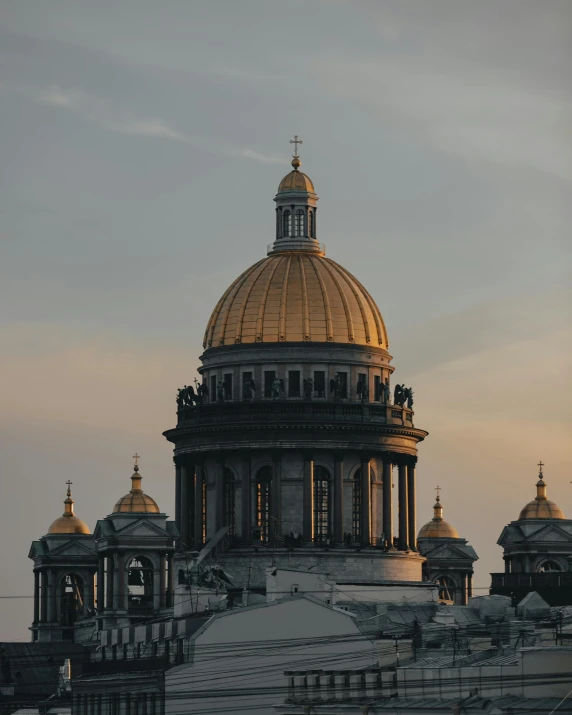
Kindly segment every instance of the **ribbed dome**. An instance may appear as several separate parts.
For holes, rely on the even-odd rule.
[[[519,516],[519,520],[534,519],[565,519],[564,514],[556,504],[547,498],[546,485],[543,479],[542,466],[541,467],[538,480],[536,484],[537,492],[535,499],[526,504],[521,511]]]
[[[149,496],[145,494],[141,488],[141,482],[142,478],[138,471],[138,467],[136,464],[134,473],[132,476],[132,488],[129,493],[118,500],[114,506],[113,513],[160,513],[160,510],[156,502]]]
[[[74,502],[71,496],[70,482],[68,482],[67,498],[64,500],[65,510],[62,515],[52,522],[48,530],[48,534],[91,534],[90,530],[83,520],[74,515]]]
[[[211,316],[206,330],[203,344],[205,348],[237,344],[291,342],[346,343],[388,348],[388,340],[382,317],[372,298],[359,281],[340,265],[322,255],[303,252],[275,253],[253,265],[238,277],[222,296]]]
[[[278,192],[289,191],[304,191],[314,193],[315,191],[313,183],[307,175],[295,169],[283,178],[278,188]]]
[[[418,539],[427,538],[459,538],[459,535],[456,529],[450,524],[443,519],[443,508],[438,494],[434,508],[434,516],[432,520],[424,525],[420,530],[418,534]]]

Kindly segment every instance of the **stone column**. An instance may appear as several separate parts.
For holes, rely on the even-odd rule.
[[[49,573],[49,587],[48,592],[49,606],[48,604],[49,619],[52,623],[57,621],[57,576],[55,572],[51,569]]]
[[[105,564],[103,555],[99,555],[98,561],[97,582],[97,610],[99,614],[103,613],[105,606],[104,602],[105,584]]]
[[[473,596],[473,578],[472,574],[468,574],[467,590],[467,594],[468,598],[474,597]]]
[[[156,611],[161,608],[161,598],[162,594],[161,589],[161,569],[153,569],[153,609]],[[161,557],[160,560],[161,563]]]
[[[361,505],[360,514],[360,533],[362,545],[370,545],[371,541],[371,496],[370,463],[370,457],[365,455],[361,455],[360,480],[360,501]]]
[[[174,604],[174,559],[173,554],[174,553],[170,552],[167,557],[168,574],[167,575],[167,594],[166,603],[167,607],[172,607]]]
[[[217,458],[215,466],[215,533],[224,526],[224,458],[222,455]]]
[[[167,605],[166,602],[166,562],[165,555],[161,554],[159,558],[159,608],[163,608]]]
[[[272,478],[270,522],[270,534],[273,536],[282,534],[283,530],[281,520],[282,520],[281,507],[281,452],[274,452],[272,455]]]
[[[408,541],[410,549],[416,552],[416,542],[417,538],[416,529],[416,496],[415,473],[415,461],[411,461],[407,463],[407,496],[408,518]]]
[[[389,548],[393,548],[393,525],[392,502],[392,464],[390,455],[384,455],[383,466],[383,529]]]
[[[123,553],[118,553],[117,562],[117,609],[120,610],[125,609],[125,582],[126,578],[125,571],[125,557]]]
[[[177,463],[175,467],[176,471],[175,498],[175,521],[180,534],[182,534],[183,529],[181,521],[182,503],[182,474],[181,476],[182,469],[180,465]]]
[[[177,466],[177,474],[179,497],[177,501],[179,512],[179,521],[177,522],[180,532],[180,543],[186,547],[190,545],[191,534],[189,532],[189,470],[187,466]]]
[[[38,571],[34,571],[34,612],[33,623],[36,624],[39,622],[40,612],[40,575]]]
[[[399,484],[399,549],[406,552],[408,549],[408,508],[407,485],[407,473],[405,461],[401,460],[398,462]]]
[[[304,454],[304,461],[303,484],[303,508],[302,521],[303,541],[310,543],[313,541],[313,511],[314,507],[313,503],[314,477],[314,463],[311,454]]]
[[[343,543],[344,508],[343,487],[344,468],[343,453],[334,453],[334,516],[333,521],[334,543],[339,544]]]
[[[468,585],[467,583],[468,579],[467,574],[462,574],[462,580],[461,605],[465,606],[468,605]]]
[[[195,513],[194,526],[195,532],[194,537],[194,543],[195,547],[203,543],[203,485],[204,465],[198,463],[195,467],[195,473],[194,490],[195,494],[194,505]]]
[[[47,574],[45,570],[41,572],[41,601],[40,618],[40,622],[47,622],[48,618],[48,612],[47,607],[48,597],[47,599],[48,591],[48,587]]]
[[[108,554],[106,558],[107,560],[107,588],[106,609],[113,610],[114,606],[114,559],[112,554]]]
[[[252,542],[252,524],[251,509],[252,505],[251,480],[251,463],[249,454],[243,454],[241,461],[241,535],[242,543],[249,544]]]

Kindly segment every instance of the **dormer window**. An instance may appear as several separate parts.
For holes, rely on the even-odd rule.
[[[292,219],[291,212],[287,210],[283,214],[283,237],[290,237],[292,229]]]
[[[304,236],[304,211],[300,209],[296,211],[295,218],[295,236],[299,237]]]

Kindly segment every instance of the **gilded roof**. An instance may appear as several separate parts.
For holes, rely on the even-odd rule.
[[[315,189],[313,183],[309,177],[304,173],[295,169],[285,176],[282,180],[278,188],[278,192],[289,191],[304,191],[314,193]]]
[[[423,538],[459,538],[459,535],[456,529],[450,524],[443,519],[443,508],[438,494],[434,506],[434,516],[432,520],[424,525],[420,530],[418,534],[418,539]]]
[[[532,519],[564,519],[565,517],[563,513],[555,503],[547,499],[546,485],[543,479],[542,466],[541,467],[538,480],[536,484],[537,492],[535,499],[526,504],[521,511],[519,516],[519,520]]]
[[[53,521],[48,530],[48,534],[89,534],[91,533],[86,523],[74,514],[74,502],[71,496],[71,481],[68,481],[67,497],[64,502],[65,508],[64,513],[59,517]]]
[[[136,465],[135,472],[132,476],[132,488],[129,493],[118,500],[114,506],[113,513],[159,513],[160,510],[156,502],[149,496],[145,494],[141,488],[141,483],[142,477],[138,472],[138,468]]]
[[[371,296],[359,281],[343,267],[322,255],[291,251],[271,255],[251,266],[234,281],[220,299],[212,314],[206,329],[203,344],[205,348],[237,344],[292,342],[344,343],[388,348],[387,335],[381,314]]]

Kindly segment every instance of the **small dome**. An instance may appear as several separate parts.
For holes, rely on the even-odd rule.
[[[116,503],[113,509],[113,513],[160,513],[160,510],[156,502],[149,496],[145,494],[141,488],[142,477],[139,473],[139,468],[136,462],[134,469],[134,473],[131,478],[132,480],[132,488],[129,493],[120,498]]]
[[[536,484],[537,490],[537,495],[535,499],[526,504],[521,511],[519,516],[519,520],[537,519],[566,519],[560,508],[553,502],[547,499],[546,492],[546,485],[543,479],[542,466],[541,462],[539,475],[539,479]]]
[[[91,533],[88,526],[79,517],[75,516],[73,507],[74,502],[71,496],[71,482],[68,481],[67,497],[64,502],[65,506],[65,510],[63,514],[54,521],[50,526],[48,530],[48,534],[85,534],[89,535]]]
[[[451,538],[456,539],[460,537],[456,529],[450,524],[443,519],[443,508],[438,494],[434,506],[434,516],[432,520],[424,525],[420,530],[418,534],[418,539],[427,538]]]
[[[315,193],[314,185],[310,178],[296,168],[285,176],[280,183],[278,188],[278,192],[293,191],[303,191],[311,193]]]

